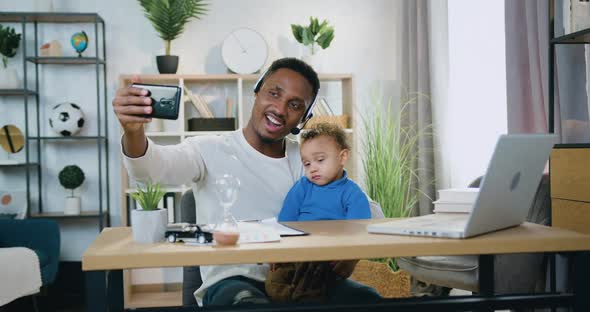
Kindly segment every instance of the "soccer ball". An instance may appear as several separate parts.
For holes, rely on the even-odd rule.
[[[58,134],[65,136],[71,136],[77,134],[81,130],[85,123],[84,116],[83,112],[77,104],[66,102],[55,105],[52,109],[51,117],[49,119],[49,124],[51,129]]]

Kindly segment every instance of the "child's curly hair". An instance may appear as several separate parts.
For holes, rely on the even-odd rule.
[[[322,136],[326,136],[330,137],[334,139],[341,149],[351,149],[347,142],[346,135],[343,129],[336,125],[328,123],[317,123],[310,128],[306,131],[302,133],[301,140],[302,138],[302,144],[311,139]]]

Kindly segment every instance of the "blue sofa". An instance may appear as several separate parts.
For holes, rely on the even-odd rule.
[[[60,236],[59,225],[55,220],[45,219],[28,219],[18,220],[12,219],[8,220],[4,219],[0,219],[0,248],[5,247],[26,247],[33,250],[38,256],[41,268],[42,285],[45,286],[54,282],[58,271],[60,251]]]

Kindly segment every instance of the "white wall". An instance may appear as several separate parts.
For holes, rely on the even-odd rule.
[[[437,134],[436,147],[437,188],[458,187],[465,187],[478,176],[484,174],[499,135],[507,132],[506,97],[504,1],[466,0],[451,0],[446,3],[447,19],[444,21],[445,3],[433,1],[431,30],[433,83],[433,116]]]
[[[436,130],[436,160],[437,188],[466,186],[473,178],[483,173],[498,135],[506,132],[506,112],[504,42],[504,1],[482,1],[452,0],[448,1],[431,1],[431,56],[433,111]],[[227,72],[220,57],[220,45],[226,35],[235,28],[244,26],[258,30],[269,43],[270,60],[284,56],[299,56],[300,50],[290,33],[290,23],[305,23],[310,15],[326,18],[335,25],[336,37],[331,47],[322,53],[323,72],[355,74],[357,104],[361,107],[367,104],[368,90],[375,82],[399,81],[396,28],[399,20],[399,2],[386,0],[303,0],[297,1],[275,0],[212,0],[209,14],[201,20],[188,24],[184,35],[172,43],[172,52],[181,56],[179,73],[222,73]],[[164,45],[143,15],[138,2],[113,0],[95,1],[53,0],[55,8],[66,11],[97,12],[106,20],[108,69],[108,100],[112,99],[117,85],[117,78],[120,74],[139,73],[157,73],[154,56],[163,53]],[[47,68],[42,71],[45,91],[42,100],[49,104],[68,99],[83,102],[95,93],[93,80],[78,80],[85,75],[84,69],[69,68],[64,70]],[[96,235],[95,222],[68,221],[62,224],[63,237],[62,258],[68,260],[79,260],[83,251]],[[120,224],[119,178],[120,166],[118,143],[118,125],[113,114],[109,112],[110,131],[111,195],[112,220],[114,225]],[[64,28],[50,28],[42,34],[42,42],[56,37],[63,41],[64,51],[72,53],[67,40],[72,32],[79,30],[80,26],[72,25]],[[11,1],[1,0],[0,11],[30,11],[38,7],[34,1]],[[10,119],[19,111],[0,107],[0,124]],[[86,154],[82,152],[70,157],[79,161]],[[55,196],[62,197],[63,193],[56,188]],[[60,158],[57,150],[53,158]],[[137,282],[151,282],[149,278]],[[92,194],[84,194],[92,200]]]
[[[290,23],[307,23],[309,15],[328,19],[335,27],[335,39],[329,49],[321,52],[322,72],[337,73],[354,73],[356,80],[357,104],[363,107],[368,87],[375,81],[398,79],[395,30],[398,2],[386,0],[326,0],[322,1],[306,0],[297,1],[275,0],[212,0],[209,12],[202,20],[192,22],[186,26],[185,34],[172,43],[172,54],[180,55],[179,73],[201,74],[226,73],[220,54],[221,43],[228,33],[237,27],[249,27],[260,32],[268,42],[270,54],[267,65],[274,59],[285,56],[300,56],[300,47],[291,36]],[[55,9],[74,12],[98,12],[106,22],[108,70],[107,84],[109,104],[114,94],[120,74],[139,73],[157,73],[155,56],[163,53],[164,45],[143,13],[137,1],[102,0],[96,1],[53,0]],[[56,68],[42,67],[43,86],[41,102],[47,105],[68,99],[89,105],[95,105],[94,74],[84,72],[94,68]],[[93,221],[83,222],[78,220],[62,223],[62,259],[79,260],[84,250],[96,235],[97,227]],[[120,163],[118,143],[119,126],[109,109],[110,136],[111,216],[114,225],[120,224]],[[56,38],[60,40],[66,54],[73,54],[68,39],[72,32],[84,29],[88,32],[91,26],[70,25],[55,27],[49,25],[41,34],[41,42]],[[31,11],[40,6],[34,1],[11,1],[1,0],[0,11]],[[69,157],[79,163],[88,152],[75,151]],[[51,196],[62,197],[65,193],[56,186]],[[89,192],[85,192],[88,202],[95,200]],[[93,34],[89,33],[91,40],[90,53],[93,48]],[[53,158],[64,157],[56,150]],[[60,159],[52,159],[52,163],[58,164]],[[0,115],[0,123],[7,119]],[[87,115],[93,116],[89,107]],[[52,210],[62,210],[59,206]]]

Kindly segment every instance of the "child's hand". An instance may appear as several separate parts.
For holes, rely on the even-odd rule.
[[[345,279],[351,276],[355,268],[355,267],[359,260],[351,260],[347,261],[335,261],[330,263],[332,267],[333,272]]]

